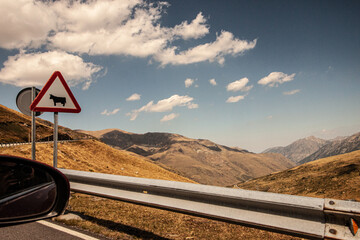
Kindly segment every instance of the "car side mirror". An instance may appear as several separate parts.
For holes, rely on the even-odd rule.
[[[13,156],[0,155],[0,225],[8,225],[26,222],[35,221],[42,219],[54,217],[63,213],[67,205],[70,193],[70,187],[67,178],[58,170],[45,164],[27,159]]]

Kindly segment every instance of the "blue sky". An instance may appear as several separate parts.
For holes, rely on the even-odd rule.
[[[96,130],[116,128],[135,133],[164,132],[178,133],[188,137],[208,139],[220,144],[241,147],[257,153],[270,147],[288,144],[295,140],[312,135],[327,139],[351,134],[360,131],[360,1],[309,0],[305,1],[223,1],[187,0],[163,2],[135,0],[109,1],[65,1],[47,2],[27,0],[16,1],[0,0],[0,96],[1,104],[17,110],[15,99],[17,94],[22,88],[34,85],[41,89],[52,73],[57,70],[61,71],[82,109],[80,114],[60,113],[59,124],[75,129]],[[52,113],[44,113],[41,118],[53,121]]]

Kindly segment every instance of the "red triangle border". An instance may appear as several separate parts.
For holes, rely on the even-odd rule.
[[[30,106],[30,110],[32,111],[41,112],[60,112],[77,113],[81,112],[81,109],[78,103],[72,93],[61,73],[59,71],[55,71],[51,76],[45,85],[34,100]],[[43,107],[37,107],[37,105],[44,96],[50,87],[53,83],[55,81],[56,77],[60,77],[59,78],[66,91],[70,97],[75,107],[76,108],[63,108]]]

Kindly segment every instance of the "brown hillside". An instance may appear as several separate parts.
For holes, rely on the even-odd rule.
[[[190,180],[168,171],[154,164],[145,158],[129,152],[114,149],[105,144],[95,140],[85,140],[81,141],[63,143],[59,143],[58,150],[58,167],[62,168],[87,171],[139,177],[188,182],[194,182]],[[37,160],[52,165],[53,159],[53,148],[52,144],[37,144]],[[5,154],[30,158],[31,156],[31,145],[22,145],[8,148],[0,148],[0,154]]]
[[[223,146],[207,140],[201,139],[193,139],[182,136],[178,134],[164,133],[155,133],[137,134],[125,132],[121,130],[108,129],[103,131],[87,132],[86,133],[99,137],[100,140],[110,145],[145,156],[157,163],[168,168],[170,170],[174,170],[181,175],[203,184],[224,186],[228,186],[240,181],[244,181],[252,178],[266,175],[270,173],[287,169],[296,165],[281,155],[273,153],[261,154],[251,153],[245,150]]]
[[[176,170],[182,175],[194,180],[203,184],[225,186],[231,185],[238,181],[244,181],[255,177],[262,176],[281,170],[284,170],[294,166],[294,164],[280,154],[256,154],[247,152],[230,150],[218,145],[212,144],[207,145],[205,142],[181,142],[172,144],[168,150],[148,156],[159,163]]]
[[[0,104],[0,143],[28,142],[30,141],[31,117],[27,116],[23,114],[6,107]],[[38,117],[36,121],[36,131],[37,135],[36,137],[37,141],[42,140],[40,139],[47,140],[47,139],[51,140],[53,135],[53,124],[47,121],[43,120]],[[82,139],[88,137],[88,135],[74,131],[70,129],[63,127],[59,126],[59,140]]]
[[[96,131],[77,130],[77,131],[85,134],[90,135],[96,138],[101,138],[103,135],[113,131],[120,131],[127,134],[131,134],[131,133],[117,129],[113,128],[114,129],[107,129]]]
[[[239,188],[271,192],[288,194],[315,197],[322,197],[341,199],[345,200],[352,199],[360,201],[360,150],[353,152],[321,159],[308,163],[299,166],[282,172],[271,174],[267,176],[251,180],[244,183],[237,184]]]

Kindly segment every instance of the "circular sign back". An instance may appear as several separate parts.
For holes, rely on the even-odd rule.
[[[18,108],[22,113],[26,115],[31,116],[31,113],[30,106],[33,100],[31,97],[32,89],[30,86],[29,88],[25,88],[21,90],[18,94],[16,98],[16,103]],[[35,91],[36,95],[41,91],[35,87]],[[43,113],[41,112],[37,112],[36,111],[35,116],[39,116]]]

